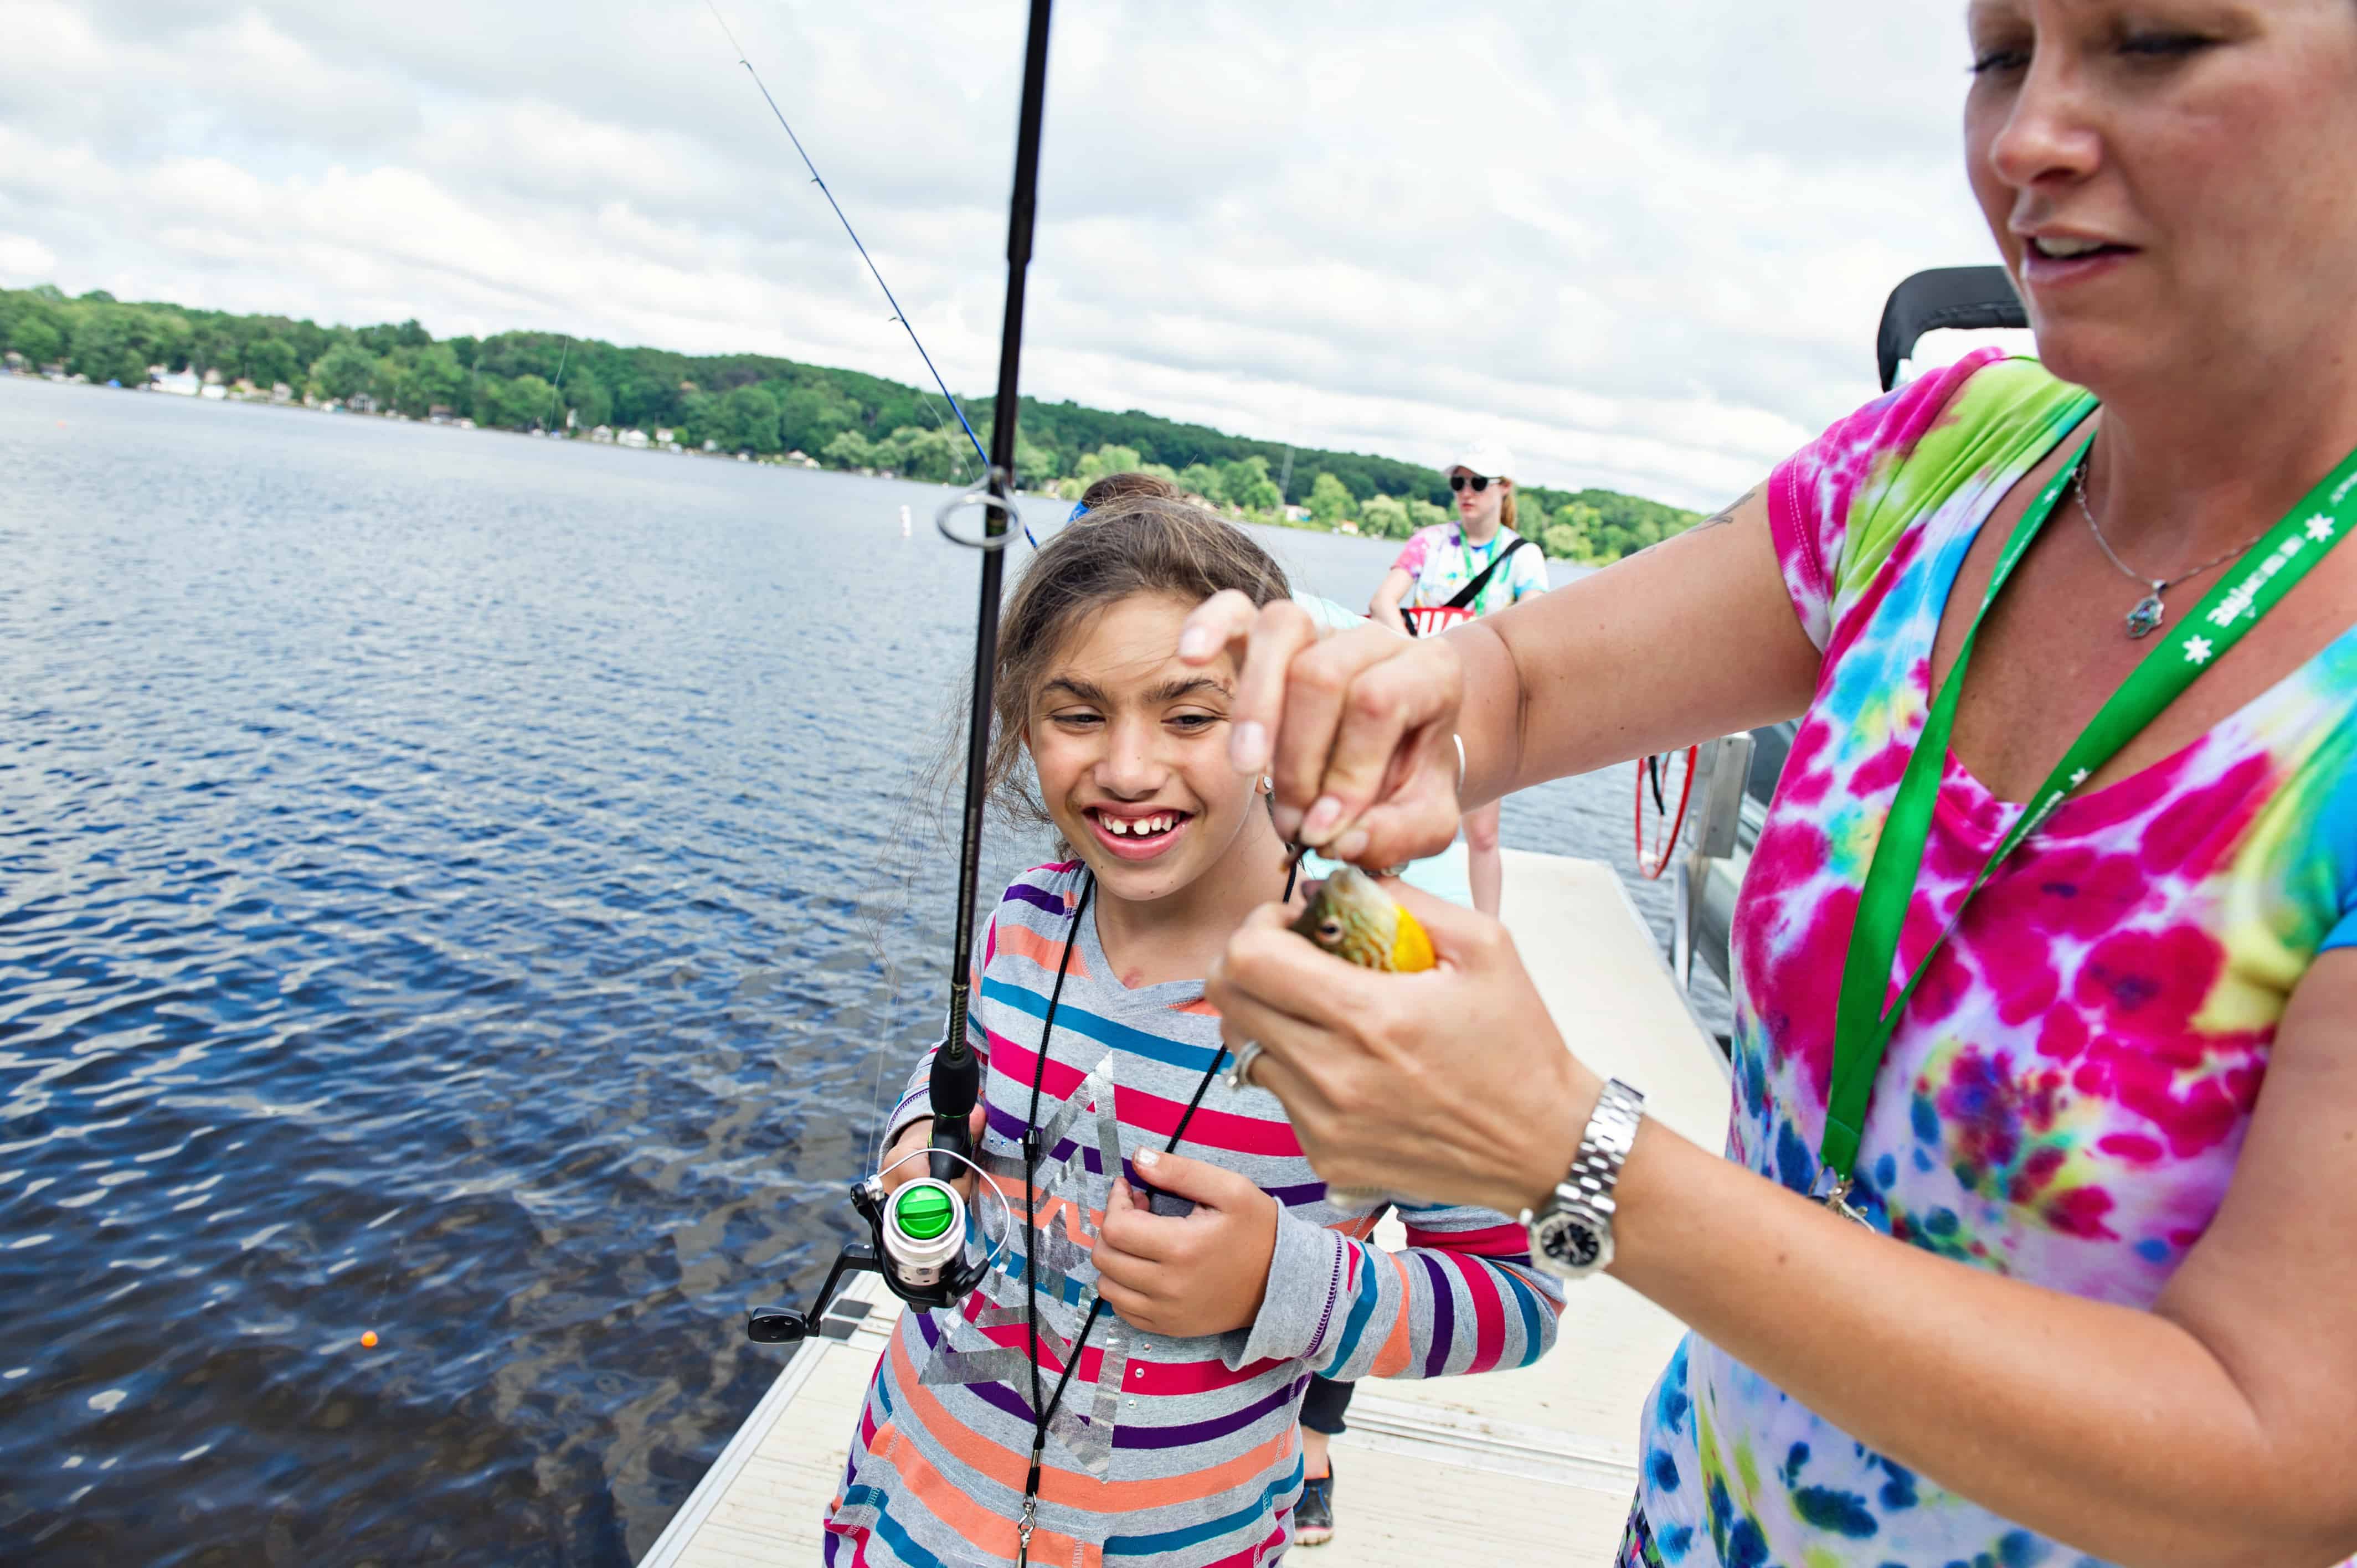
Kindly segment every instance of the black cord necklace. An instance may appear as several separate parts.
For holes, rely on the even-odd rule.
[[[1095,1297],[1078,1334],[1072,1338],[1065,1365],[1052,1392],[1042,1402],[1040,1391],[1037,1242],[1036,1172],[1040,1156],[1039,1109],[1056,1016],[1081,923],[1086,916],[1094,884],[1093,875],[1084,869],[1082,891],[1068,923],[1067,933],[1037,1048],[1023,1139],[1026,1238],[1025,1271],[1030,1393],[1035,1428],[1018,1528],[1018,1568],[1027,1568],[1042,1475],[1044,1448],[1052,1416],[1081,1362],[1086,1343],[1105,1307],[1102,1294]],[[1162,1152],[1174,1153],[1227,1054],[1224,1045],[1216,1049]],[[1296,856],[1287,866],[1284,899],[1291,900],[1300,862]],[[1109,1180],[1121,1179],[1122,1171],[1105,1172]]]

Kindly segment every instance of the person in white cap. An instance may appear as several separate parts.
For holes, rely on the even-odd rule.
[[[1512,452],[1494,439],[1478,438],[1465,446],[1447,474],[1458,513],[1457,521],[1425,528],[1410,537],[1369,606],[1372,618],[1411,635],[1434,635],[1476,617],[1501,609],[1549,587],[1542,551],[1516,532]],[[1495,918],[1500,908],[1503,864],[1499,850],[1499,805],[1492,801],[1463,818],[1472,902],[1480,912]]]

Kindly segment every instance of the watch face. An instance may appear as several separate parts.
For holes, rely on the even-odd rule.
[[[1594,1267],[1601,1257],[1602,1246],[1598,1231],[1587,1221],[1569,1215],[1557,1214],[1549,1218],[1543,1230],[1542,1247],[1547,1257],[1562,1270],[1583,1271]]]

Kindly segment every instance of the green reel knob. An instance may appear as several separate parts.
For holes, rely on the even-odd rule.
[[[951,1195],[939,1187],[929,1185],[916,1185],[905,1188],[897,1196],[894,1206],[894,1223],[900,1231],[916,1240],[932,1240],[944,1235],[957,1220],[957,1206]]]

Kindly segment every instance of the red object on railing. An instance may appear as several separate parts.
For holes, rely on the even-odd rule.
[[[1679,787],[1675,813],[1667,815],[1668,831],[1656,846],[1649,848],[1646,842],[1645,811],[1649,769],[1663,757],[1642,757],[1636,762],[1635,843],[1638,869],[1648,880],[1658,880],[1667,869],[1687,813],[1695,771],[1698,757],[1698,746],[1689,746],[1685,751],[1685,768]]]
[[[1426,637],[1437,636],[1476,618],[1472,609],[1449,607],[1437,607],[1426,608],[1403,608],[1401,614],[1410,624],[1415,636]]]

